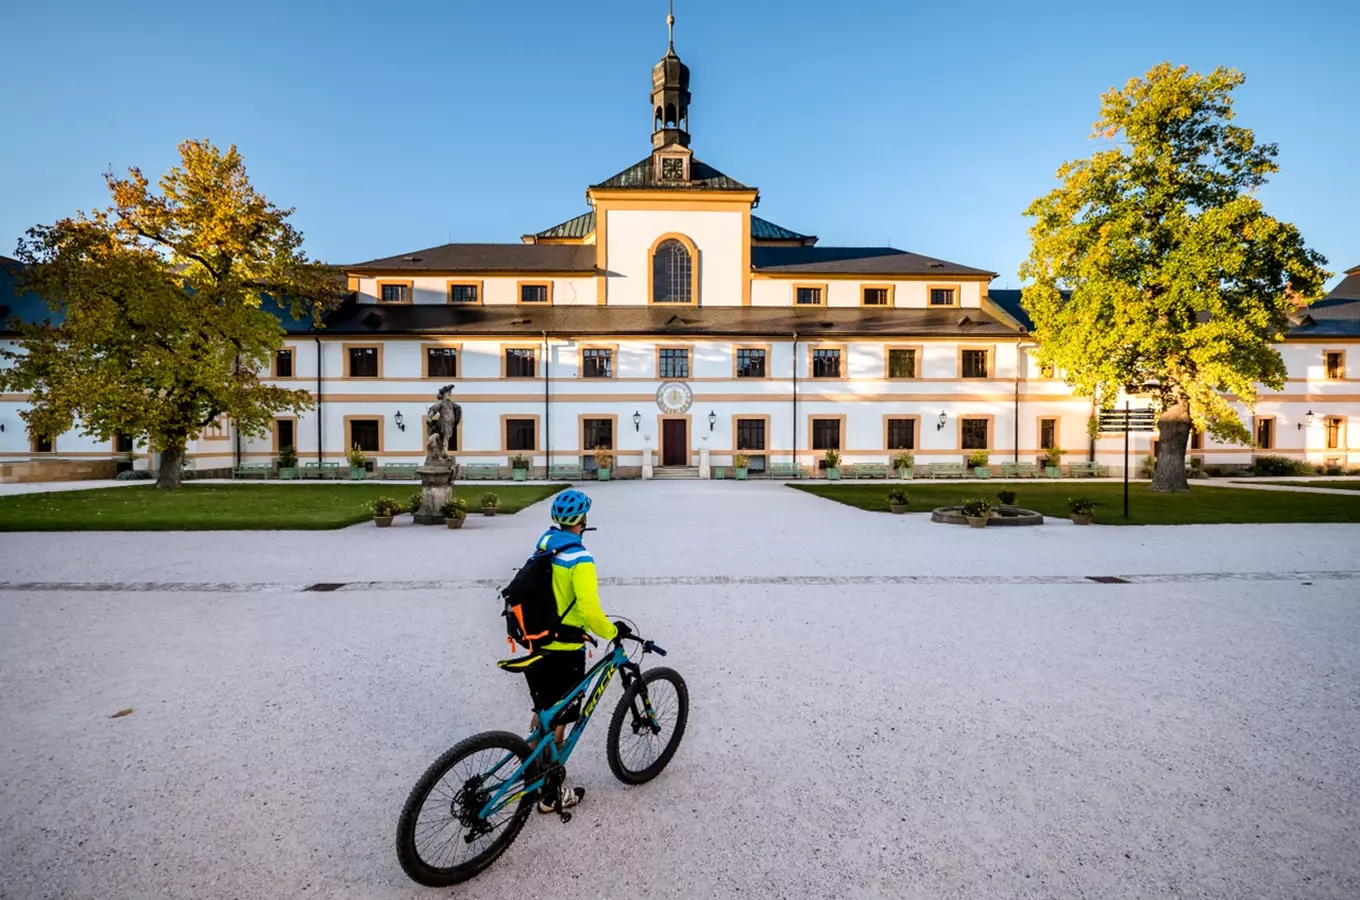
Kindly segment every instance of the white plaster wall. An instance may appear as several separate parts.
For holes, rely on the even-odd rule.
[[[515,276],[487,277],[471,274],[465,280],[482,282],[482,302],[487,305],[513,305],[518,303],[518,282],[523,281],[551,281],[553,285],[553,305],[594,305],[596,301],[596,290],[593,276],[541,278],[530,272]],[[414,276],[359,277],[358,303],[378,303],[377,286],[379,281],[408,280],[413,282],[413,303],[423,305],[447,305],[447,282],[463,277],[456,274]]]
[[[660,235],[673,232],[685,234],[696,245],[699,255],[700,304],[706,306],[741,306],[743,280],[748,276],[742,269],[742,247],[746,237],[742,232],[743,215],[737,211],[607,210],[607,303],[611,305],[646,305],[651,246]]]
[[[860,306],[863,285],[894,285],[894,307],[928,308],[927,284],[954,285],[959,291],[959,307],[964,308],[980,308],[983,291],[982,282],[952,282],[947,279],[901,280],[866,277],[860,280],[840,279],[829,279],[813,274],[792,278],[757,278],[752,281],[751,302],[752,306],[777,306],[784,307],[795,305],[794,284],[825,284],[827,288],[827,306],[845,308]]]

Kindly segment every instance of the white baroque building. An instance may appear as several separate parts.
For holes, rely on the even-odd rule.
[[[1056,444],[1073,460],[1095,460],[1121,472],[1123,437],[1088,438],[1091,403],[1037,368],[1018,291],[989,290],[996,273],[892,248],[832,247],[756,216],[760,192],[693,156],[688,130],[689,72],[672,47],[652,71],[653,150],[646,158],[587,189],[588,211],[511,244],[448,244],[344,267],[353,296],[316,332],[292,322],[271,376],[280,385],[312,391],[318,406],[302,415],[279,418],[269,438],[245,438],[225,422],[190,448],[198,470],[276,459],[280,447],[292,444],[302,459],[344,463],[346,448],[358,444],[376,465],[417,462],[424,456],[422,415],[440,386],[451,383],[464,415],[455,450],[461,462],[501,465],[522,454],[540,474],[550,464],[580,461],[589,471],[596,447],[614,451],[616,474],[697,474],[749,454],[754,472],[794,461],[814,475],[827,448],[839,449],[847,462],[886,462],[898,450],[911,450],[920,464],[963,461],[978,449],[990,452],[992,464],[1035,461]],[[1244,465],[1258,452],[1280,453],[1319,463],[1360,464],[1348,424],[1360,415],[1360,390],[1346,360],[1360,344],[1360,272],[1357,266],[1329,297],[1302,314],[1279,349],[1290,372],[1285,391],[1263,393],[1255,411],[1241,410],[1258,446],[1221,445],[1195,436],[1191,452],[1209,464]],[[111,459],[127,448],[69,432],[48,443],[29,437],[18,414],[27,398],[0,394],[0,461]],[[1133,460],[1151,452],[1152,434],[1133,435]]]

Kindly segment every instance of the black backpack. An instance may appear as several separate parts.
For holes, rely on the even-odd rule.
[[[578,544],[570,544],[557,550],[536,552],[518,571],[508,585],[501,589],[508,640],[513,648],[518,645],[531,652],[546,644],[556,641],[578,643],[584,641],[584,630],[578,627],[563,625],[562,620],[575,604],[575,600],[559,616],[553,584],[553,559],[558,552],[582,546]]]

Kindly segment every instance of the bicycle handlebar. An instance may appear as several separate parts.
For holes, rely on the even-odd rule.
[[[666,656],[667,652],[662,648],[651,641],[643,639],[635,635],[630,634],[626,636],[620,636],[615,638],[613,642],[621,644],[622,640],[630,640],[642,644],[644,654],[649,653],[655,653],[661,656]]]

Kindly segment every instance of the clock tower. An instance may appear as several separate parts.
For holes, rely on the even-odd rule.
[[[669,36],[668,51],[654,67],[652,73],[651,106],[653,110],[653,178],[660,183],[684,184],[690,181],[690,163],[692,154],[689,149],[688,110],[691,98],[689,89],[690,71],[675,52],[673,35],[674,17],[672,8],[667,17]]]

